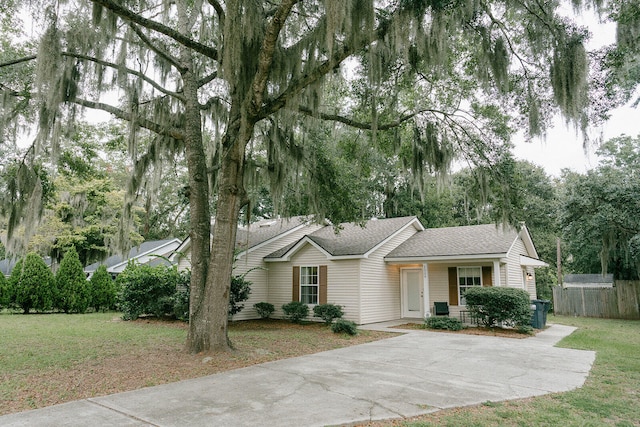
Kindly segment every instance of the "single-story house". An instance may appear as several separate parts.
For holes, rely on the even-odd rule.
[[[563,287],[587,287],[606,288],[610,288],[614,286],[614,281],[613,274],[608,274],[604,275],[600,274],[567,274],[563,276]]]
[[[161,264],[169,264],[169,260],[181,243],[180,239],[175,238],[169,239],[144,242],[130,249],[127,256],[115,255],[109,257],[103,261],[96,262],[85,267],[84,271],[89,279],[100,265],[105,265],[109,274],[115,279],[127,266],[130,261],[142,264],[156,265]]]
[[[508,286],[527,290],[532,298],[536,297],[535,268],[547,265],[539,259],[527,228],[523,225],[520,230],[491,224],[483,225],[432,229],[425,229],[415,216],[368,220],[363,226],[348,223],[337,226],[310,223],[303,217],[262,221],[239,230],[237,244],[240,250],[233,273],[240,274],[248,271],[246,278],[252,282],[252,293],[243,311],[234,316],[234,320],[258,318],[252,304],[263,301],[276,306],[276,316],[282,316],[281,306],[292,301],[301,301],[310,305],[329,303],[342,305],[346,319],[362,324],[406,318],[421,318],[431,315],[435,302],[446,302],[453,317],[465,309],[464,292],[470,286]],[[188,239],[178,248],[175,260],[181,268],[188,268],[189,244]]]

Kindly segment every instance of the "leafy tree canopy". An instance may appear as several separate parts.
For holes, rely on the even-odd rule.
[[[553,114],[558,110],[580,129],[586,127],[588,96],[587,53],[583,45],[588,33],[557,13],[558,2],[406,1],[300,1],[196,0],[191,2],[84,0],[73,2],[30,1],[40,12],[38,25],[43,29],[36,53],[0,64],[0,68],[22,66],[38,60],[24,91],[9,87],[3,106],[23,104],[11,122],[37,112],[38,130],[33,150],[37,154],[46,146],[59,147],[60,137],[71,131],[82,108],[100,109],[128,123],[127,147],[134,164],[130,192],[138,191],[143,173],[184,154],[187,163],[192,256],[191,315],[188,347],[195,352],[228,348],[226,311],[238,214],[249,202],[251,176],[263,176],[275,196],[285,196],[286,185],[301,177],[307,186],[308,205],[337,222],[361,214],[363,210],[321,200],[334,194],[327,185],[335,185],[336,194],[358,200],[359,195],[340,180],[357,183],[360,175],[345,173],[318,136],[328,120],[339,133],[343,127],[357,128],[370,149],[383,153],[391,167],[400,166],[410,172],[412,185],[422,187],[425,172],[443,172],[458,158],[489,170],[504,159],[510,134],[514,128],[526,128],[531,136],[541,134]],[[16,227],[30,200],[20,194],[31,194],[39,181],[31,179],[7,194],[15,200],[9,232]],[[211,200],[216,213],[211,245]]]
[[[640,176],[638,172],[638,161],[640,153],[640,136],[635,138],[624,136],[608,140],[597,153],[603,158],[598,167],[584,175],[568,172],[564,173],[565,188],[562,197],[561,216],[564,238],[573,259],[570,267],[581,273],[603,273],[612,272],[617,279],[637,279],[640,265],[640,254],[637,250],[637,243],[640,239],[640,218],[638,214],[640,207]]]

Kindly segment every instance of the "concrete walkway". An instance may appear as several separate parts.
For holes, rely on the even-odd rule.
[[[534,337],[519,339],[441,333],[418,330],[399,336],[371,343],[258,365],[201,378],[64,404],[0,417],[1,426],[299,426],[341,425],[362,421],[414,416],[448,408],[568,391],[583,385],[595,358],[595,352],[558,348],[553,345],[575,329],[567,326],[554,325]],[[384,330],[390,324],[377,324],[362,328]]]

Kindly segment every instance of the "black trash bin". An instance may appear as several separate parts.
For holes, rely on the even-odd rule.
[[[532,313],[531,326],[536,329],[544,329],[546,325],[547,314],[550,308],[550,300],[539,300],[535,299],[537,300],[532,300]]]

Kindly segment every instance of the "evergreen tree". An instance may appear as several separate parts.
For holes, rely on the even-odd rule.
[[[21,273],[17,273],[18,280],[15,289],[16,305],[23,309],[24,313],[27,314],[32,310],[43,311],[51,310],[53,303],[53,290],[55,283],[53,274],[42,258],[38,254],[31,252],[25,256],[22,266]]]
[[[9,297],[8,306],[15,306],[16,300],[16,292],[21,279],[23,268],[24,259],[20,259],[14,266],[9,277],[7,281],[8,292],[8,299]]]
[[[116,287],[115,283],[107,271],[106,266],[100,265],[94,273],[89,281],[90,306],[96,311],[113,309],[115,307],[116,299]]]
[[[9,283],[7,279],[4,274],[0,273],[0,310],[5,309],[3,308],[8,308],[11,300]]]
[[[56,308],[68,313],[74,312],[79,313],[84,313],[87,309],[89,305],[89,289],[85,274],[76,249],[72,246],[65,254],[55,277],[56,287]]]

